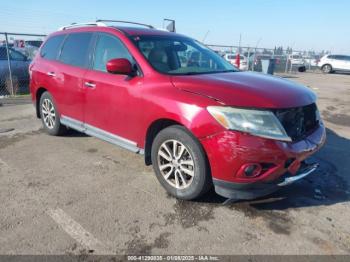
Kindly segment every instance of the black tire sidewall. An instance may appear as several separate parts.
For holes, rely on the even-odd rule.
[[[43,93],[40,98],[40,106],[39,104],[40,116],[42,121],[43,127],[46,132],[51,135],[59,135],[61,132],[61,127],[59,115],[56,104],[55,103],[50,93],[46,91],[46,92]],[[53,105],[54,106],[55,114],[55,121],[54,128],[51,129],[47,127],[44,121],[43,115],[42,112],[42,106],[44,99],[49,99]]]
[[[189,200],[195,199],[207,192],[211,185],[210,172],[204,151],[199,141],[189,132],[185,128],[181,126],[172,126],[161,130],[154,140],[152,146],[152,164],[158,180],[165,189],[172,195],[180,199]],[[193,180],[190,186],[184,189],[177,189],[170,185],[163,177],[161,173],[158,165],[158,161],[157,157],[159,148],[164,141],[174,139],[179,141],[186,146],[190,153],[194,162],[194,175]]]

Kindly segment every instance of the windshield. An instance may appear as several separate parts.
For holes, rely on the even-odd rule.
[[[140,51],[148,61],[153,68],[159,72],[174,75],[182,75],[203,74],[225,72],[234,72],[239,70],[207,47],[194,40],[185,37],[159,36],[137,36],[132,39]]]

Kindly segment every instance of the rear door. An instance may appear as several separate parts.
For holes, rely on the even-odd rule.
[[[60,63],[57,72],[48,72],[53,73],[52,77],[56,78],[57,90],[55,98],[59,104],[60,113],[62,121],[70,120],[71,122],[78,121],[83,124],[84,120],[85,89],[83,83],[83,79],[88,67],[89,57],[93,34],[90,32],[80,32],[76,33],[69,33],[64,42],[58,59]]]
[[[66,36],[64,33],[59,35],[55,35],[48,38],[41,49],[38,58],[34,60],[31,69],[32,75],[30,84],[32,95],[36,95],[32,92],[35,92],[35,88],[43,87],[47,89],[53,96],[54,101],[58,107],[58,111],[60,112],[56,97],[60,96],[59,95],[59,89],[55,88],[62,82],[56,77],[56,74],[59,70],[60,63],[57,60],[60,49],[63,43]]]

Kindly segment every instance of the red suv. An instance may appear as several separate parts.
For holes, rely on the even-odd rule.
[[[202,44],[191,38],[178,34],[149,28],[112,26],[100,22],[76,25],[62,28],[48,37],[30,67],[31,82],[30,88],[37,115],[42,120],[45,131],[52,135],[62,135],[69,127],[143,155],[147,166],[152,164],[159,182],[170,194],[180,199],[194,199],[204,194],[213,186],[218,194],[228,198],[250,199],[268,194],[309,174],[316,169],[317,163],[307,163],[305,159],[319,149],[325,141],[325,129],[317,109],[315,94],[307,88],[283,79],[258,73],[242,72]]]

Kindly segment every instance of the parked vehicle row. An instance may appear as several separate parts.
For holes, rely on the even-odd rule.
[[[325,129],[316,105],[316,96],[310,89],[284,79],[252,72],[245,72],[238,70],[223,58],[197,41],[183,35],[147,28],[111,26],[100,21],[96,24],[76,25],[65,27],[49,36],[30,66],[30,89],[37,116],[41,118],[45,131],[52,135],[62,135],[69,128],[94,136],[144,156],[145,163],[153,166],[157,178],[162,186],[173,196],[186,200],[198,198],[214,187],[216,192],[224,197],[238,199],[250,199],[271,193],[312,173],[317,167],[317,163],[311,163],[305,160],[320,148],[325,140]]]

